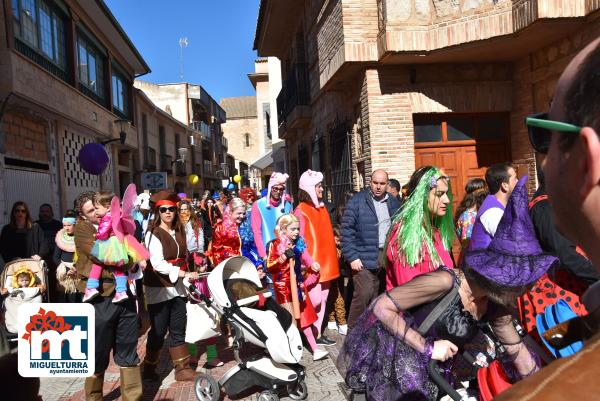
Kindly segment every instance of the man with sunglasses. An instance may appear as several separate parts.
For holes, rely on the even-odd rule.
[[[292,204],[286,199],[285,195],[286,183],[289,177],[288,174],[274,172],[270,177],[266,196],[254,202],[251,212],[251,224],[259,256],[263,259],[267,258],[266,249],[266,245],[275,238],[274,231],[277,219],[284,214],[292,213]]]
[[[556,225],[560,232],[583,249],[596,267],[600,266],[600,99],[600,37],[585,47],[569,64],[559,79],[548,116],[532,116],[526,120],[526,125],[544,129],[530,134],[532,145],[536,151],[547,154],[544,170],[548,193]],[[577,355],[555,361],[531,377],[518,383],[494,399],[499,401],[516,400],[596,400],[600,391],[599,369],[600,363],[600,326],[598,317],[600,313],[597,286],[592,286],[582,298],[591,316],[571,321],[568,328],[552,340],[561,342],[563,346],[575,337],[583,338],[591,336],[585,343],[584,347]]]

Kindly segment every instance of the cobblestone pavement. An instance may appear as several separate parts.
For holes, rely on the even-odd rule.
[[[334,362],[344,337],[340,336],[336,332],[326,331],[327,337],[338,340],[336,346],[328,347],[331,357],[313,363],[311,354],[305,349],[302,362],[306,370],[306,381],[309,393],[307,400],[312,401],[342,401],[348,398],[342,378],[335,366]],[[144,382],[143,400],[195,401],[196,399],[192,383],[175,382],[174,375],[167,348],[163,347],[157,371],[163,378],[161,383]],[[83,390],[84,378],[41,378],[41,394],[43,401],[85,401]],[[198,365],[197,372],[208,372],[218,380],[228,369],[235,365],[232,348],[227,348],[223,336],[219,349],[219,357],[225,362],[224,366],[207,370],[203,367],[206,361],[204,353],[200,358]],[[104,400],[121,400],[119,384],[119,368],[112,361],[105,375],[104,390]],[[138,353],[143,358],[145,346],[145,335],[138,342]],[[240,401],[257,400],[257,394],[248,394],[244,397],[234,399]],[[246,344],[242,356],[253,352],[252,346]],[[223,395],[222,400],[231,400]],[[290,400],[287,396],[280,400]]]

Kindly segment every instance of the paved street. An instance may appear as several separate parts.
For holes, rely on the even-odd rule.
[[[313,401],[325,400],[330,401],[341,401],[346,399],[342,378],[334,365],[334,361],[343,337],[327,330],[328,337],[338,340],[338,345],[328,348],[333,357],[313,363],[311,354],[305,350],[303,359],[303,363],[306,368],[306,380],[309,391],[308,400]],[[162,383],[156,383],[144,382],[144,393],[143,400],[148,401],[153,400],[176,401],[197,400],[193,388],[193,383],[179,383],[174,381],[174,372],[172,368],[167,348],[165,347],[161,355],[158,371],[163,377]],[[85,400],[83,389],[84,379],[80,378],[41,378],[41,394],[44,401],[81,401]],[[121,400],[119,385],[119,370],[117,366],[111,363],[105,377],[104,392],[104,400]],[[228,369],[235,365],[232,349],[228,348],[220,353],[220,357],[226,364],[222,367],[211,369],[210,373],[218,380]],[[205,355],[202,355],[198,365],[197,372],[203,372],[207,371],[203,367],[206,361]],[[138,347],[139,353],[143,357],[145,339],[145,335],[140,338]],[[256,394],[250,394],[234,400],[245,401],[256,400]],[[242,355],[246,355],[256,350],[247,345]],[[222,400],[231,400],[227,396]],[[281,400],[290,400],[287,396]],[[222,345],[220,350],[226,346]]]

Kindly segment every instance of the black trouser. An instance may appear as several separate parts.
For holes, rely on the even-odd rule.
[[[170,300],[154,304],[148,304],[148,309],[151,326],[147,340],[147,348],[154,351],[158,351],[162,348],[168,328],[170,337],[169,347],[176,347],[185,343],[185,332],[187,320],[186,303],[186,298],[178,296]]]
[[[138,329],[136,307],[134,298],[130,296],[129,299],[119,304],[112,303],[112,297],[105,297],[99,296],[93,303],[95,311],[95,344],[96,348],[95,353],[96,358],[95,365],[95,373],[99,374],[105,371],[109,364],[110,352],[113,351],[113,357],[116,364],[121,367],[131,367],[136,366],[140,363],[137,352]]]

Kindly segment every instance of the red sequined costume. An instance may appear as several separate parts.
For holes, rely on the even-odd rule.
[[[301,272],[300,265],[309,266],[313,265],[313,260],[304,248],[301,252],[296,245],[283,238],[277,238],[268,245],[268,252],[267,267],[272,276],[276,299],[279,304],[283,304],[292,302],[291,292],[290,271],[290,259],[286,259],[283,263],[279,262],[280,256],[284,254],[285,250],[293,246],[295,255],[294,259],[295,263],[294,268],[296,274],[300,305],[300,327],[304,328],[309,326],[317,320],[317,316],[307,291],[319,282],[319,274],[314,272],[309,267],[303,276]]]

